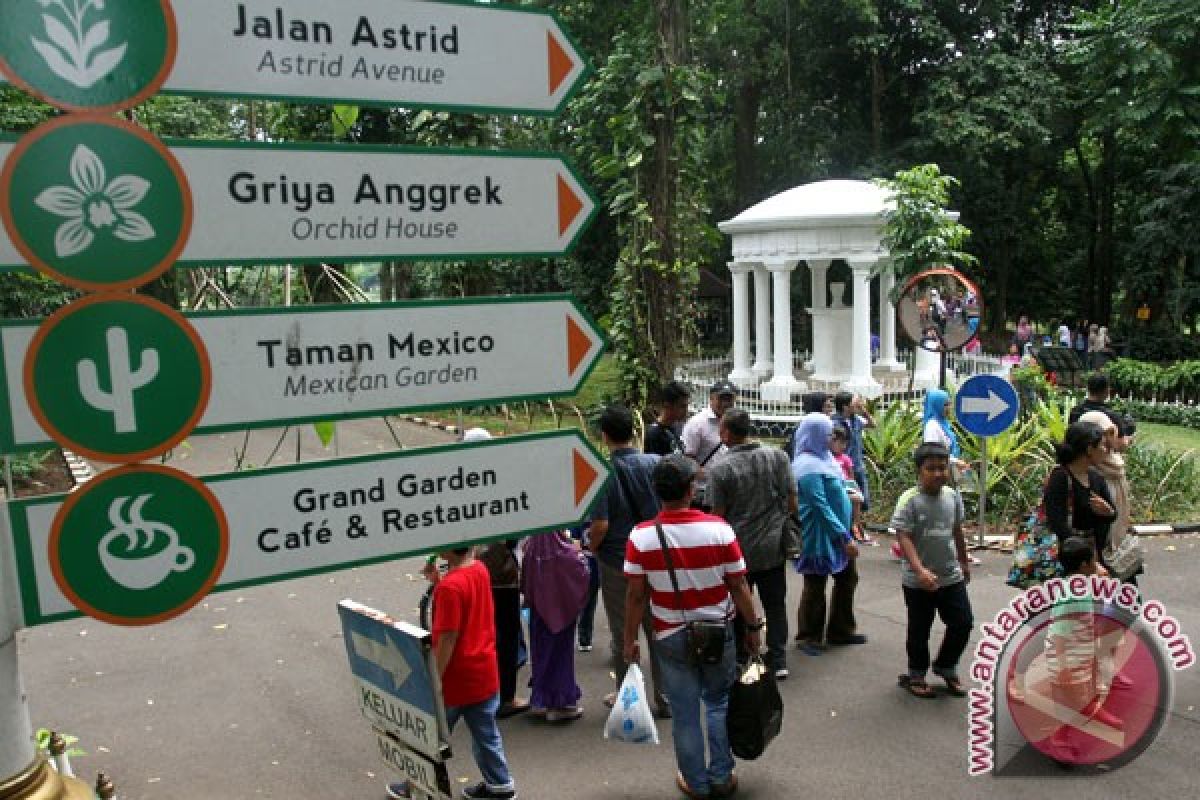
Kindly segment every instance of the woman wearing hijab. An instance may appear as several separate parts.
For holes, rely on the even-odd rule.
[[[529,609],[532,696],[530,702],[535,714],[544,713],[549,722],[574,720],[582,716],[583,710],[579,703],[582,693],[577,683],[574,668],[574,649],[576,621],[586,601],[589,581],[589,572],[583,555],[565,532],[555,531],[531,537],[524,544],[521,586]]]
[[[941,389],[929,389],[926,394],[922,421],[922,441],[937,443],[945,446],[951,455],[951,464],[960,470],[968,470],[971,466],[961,458],[961,449],[949,418],[951,411],[951,401],[948,393]]]
[[[1125,469],[1124,457],[1119,453],[1121,436],[1117,426],[1103,411],[1090,411],[1080,416],[1078,421],[1093,424],[1103,431],[1103,456],[1093,463],[1094,469],[1104,478],[1116,517],[1109,526],[1107,552],[1100,555],[1103,560],[1109,553],[1115,553],[1130,530],[1131,518],[1130,491]],[[1143,570],[1139,569],[1126,580],[1136,585],[1136,575]]]
[[[842,471],[830,452],[832,421],[823,413],[810,413],[803,418],[796,433],[797,454],[792,466],[798,493],[798,510],[802,532],[801,554],[794,564],[803,577],[804,585],[798,613],[798,639],[802,651],[809,655],[819,655],[825,643],[832,645],[863,644],[867,638],[856,632],[853,599],[858,577],[854,561],[858,554],[851,532],[851,504],[845,489]],[[827,617],[825,584],[832,574],[833,586]]]

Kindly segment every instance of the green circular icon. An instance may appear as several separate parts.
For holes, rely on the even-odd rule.
[[[190,230],[192,209],[189,187],[176,160],[166,148],[146,131],[122,120],[91,115],[61,116],[18,140],[0,177],[0,213],[16,247],[36,268],[70,285],[89,290],[131,288],[151,280],[170,267],[179,256]]]
[[[43,322],[32,340],[25,362],[25,391],[35,418],[55,440],[90,457],[109,462],[131,462],[161,454],[182,440],[195,425],[206,406],[211,387],[207,351],[192,327],[181,315],[154,301],[138,295],[91,295],[64,308]]]
[[[156,465],[119,468],[88,483],[61,506],[52,526],[49,558],[53,575],[64,595],[85,613],[102,620],[125,625],[148,625],[179,615],[203,598],[216,584],[228,553],[228,524],[219,503],[205,485],[180,471]]]
[[[177,44],[174,17],[166,0],[5,0],[4,24],[0,28],[0,68],[16,83],[51,104],[69,110],[97,110],[110,111],[130,107],[145,100],[160,88],[174,61]]]

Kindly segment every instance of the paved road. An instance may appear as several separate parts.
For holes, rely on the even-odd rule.
[[[123,800],[281,798],[381,798],[386,772],[375,752],[367,723],[359,716],[336,612],[336,601],[348,597],[415,621],[415,605],[423,588],[418,558],[215,595],[177,620],[144,629],[125,629],[82,618],[25,630],[18,639],[34,723],[78,734],[87,755],[74,759],[77,772],[91,780],[99,769],[112,774]],[[975,796],[1025,798],[1053,791],[1057,797],[1192,797],[1200,743],[1200,668],[1179,673],[1168,731],[1138,761],[1111,774],[1086,777],[1043,766],[1040,778],[969,778],[966,773],[966,704],[958,699],[917,700],[894,688],[895,675],[903,668],[903,609],[897,568],[882,548],[870,548],[862,558],[858,614],[871,643],[811,658],[792,653],[792,679],[781,686],[786,706],[785,732],[761,760],[740,765],[743,798],[815,797],[914,798]],[[675,797],[669,727],[661,724],[662,746],[635,746],[602,741],[604,711],[598,699],[610,688],[603,611],[599,611],[597,651],[577,657],[588,715],[564,728],[519,717],[502,723],[510,760],[523,798],[628,798],[644,800]],[[1194,587],[1200,556],[1197,539],[1155,540],[1148,552],[1147,595],[1160,599],[1200,641],[1200,601]],[[987,554],[971,588],[978,619],[989,618],[1012,596],[1002,583],[1007,557]],[[222,446],[212,448],[195,443],[185,459],[203,472],[227,457],[221,450],[241,437],[209,437]],[[455,733],[454,781],[476,780],[465,732]],[[377,446],[378,436],[356,438],[359,426],[343,423],[341,453]],[[403,427],[401,441],[431,438],[429,430]],[[799,594],[799,579],[792,575],[788,600],[793,609]]]

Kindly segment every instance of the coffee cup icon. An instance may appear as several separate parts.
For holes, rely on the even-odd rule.
[[[141,510],[153,495],[140,495],[135,498],[117,497],[111,502],[108,514],[113,527],[101,539],[97,548],[101,563],[113,581],[131,590],[144,590],[153,588],[165,581],[170,574],[190,570],[196,561],[193,549],[180,544],[177,530],[161,522],[144,520]],[[125,504],[130,501],[128,512],[126,517]]]

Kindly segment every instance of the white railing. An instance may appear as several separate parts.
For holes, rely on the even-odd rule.
[[[674,379],[688,386],[692,391],[691,405],[693,409],[701,408],[708,403],[708,389],[717,381],[726,379],[732,370],[732,358],[722,356],[688,360],[675,369]],[[770,376],[755,377],[748,385],[742,383],[737,405],[749,412],[758,423],[793,423],[802,415],[799,394],[788,401],[767,400],[761,396],[760,387]],[[898,402],[919,402],[923,399],[926,386],[909,387],[914,353],[910,350],[897,353],[898,360],[908,368],[900,372],[878,370],[873,375],[883,386],[883,392],[873,400],[879,409]],[[956,384],[974,375],[1003,373],[1007,370],[999,355],[984,354],[971,355],[956,353],[947,355],[947,379]],[[807,350],[792,353],[793,374],[808,387],[805,391],[823,391],[832,394],[841,388],[840,383],[808,380],[803,365],[811,359]]]

